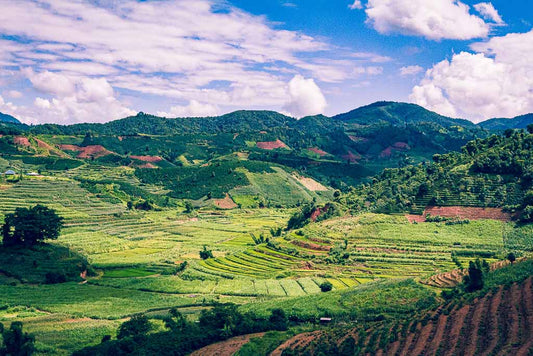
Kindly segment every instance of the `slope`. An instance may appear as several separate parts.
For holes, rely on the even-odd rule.
[[[533,124],[533,114],[526,114],[509,119],[507,118],[496,118],[487,120],[480,123],[478,125],[483,128],[487,130],[494,131],[503,131],[507,129],[526,129],[528,125]]]
[[[21,122],[13,116],[6,114],[0,112],[0,122],[16,124],[20,124]]]

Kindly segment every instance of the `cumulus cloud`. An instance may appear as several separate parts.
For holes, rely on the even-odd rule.
[[[188,105],[184,106],[172,106],[169,112],[158,112],[157,115],[165,117],[204,117],[215,116],[219,114],[219,109],[217,106],[209,104],[199,102],[195,100],[191,100]]]
[[[348,8],[352,10],[361,9],[363,8],[363,6],[361,2],[361,0],[354,0],[354,2],[352,4],[348,5]]]
[[[292,115],[296,117],[302,117],[310,115],[314,115],[323,113],[327,105],[326,100],[320,89],[313,79],[306,79],[300,75],[296,75],[289,83],[288,90],[290,101],[286,104],[285,109]]]
[[[20,107],[15,110],[16,115],[23,118],[25,122],[32,123],[52,122],[61,123],[90,122],[104,122],[134,114],[136,113],[125,106],[117,99],[115,91],[105,78],[74,77],[46,71],[39,74],[30,69],[22,70],[35,88],[50,98],[37,97],[31,106]]]
[[[282,107],[287,98],[286,83],[297,73],[323,82],[341,82],[352,78],[352,68],[362,61],[387,61],[386,57],[353,58],[349,50],[331,46],[322,39],[317,39],[300,32],[278,29],[276,24],[269,23],[265,17],[252,15],[232,6],[228,2],[215,0],[194,0],[145,2],[126,0],[111,3],[107,1],[34,0],[3,0],[0,15],[0,33],[6,36],[0,38],[0,68],[20,68],[36,90],[62,100],[68,97],[75,97],[77,103],[95,100],[84,97],[82,82],[75,78],[105,79],[116,93],[126,89],[131,96],[146,94],[169,97],[185,103],[195,102],[226,107]],[[106,91],[101,95],[109,95],[109,89],[100,83],[97,88]],[[95,96],[94,88],[88,91]]]
[[[0,96],[0,112],[1,112],[15,116],[15,114],[18,108],[17,107],[17,106],[10,102],[6,102],[2,96]]]
[[[22,97],[23,95],[20,91],[14,90],[11,90],[7,91],[6,95],[10,97],[10,98],[17,99]]]
[[[423,71],[424,70],[421,66],[417,65],[413,65],[411,66],[405,66],[400,68],[400,73],[402,76],[406,76],[415,75]]]
[[[443,114],[453,116],[463,116],[475,122],[492,117],[511,117],[527,113],[533,112],[533,64],[529,59],[533,54],[533,30],[527,33],[519,33],[511,34],[501,37],[495,37],[485,42],[475,43],[470,47],[478,53],[462,52],[454,55],[451,59],[442,61],[426,72],[425,77],[419,85],[415,86],[410,97],[412,101]]]
[[[489,34],[490,26],[479,17],[471,14],[469,6],[457,0],[369,0],[365,11],[368,17],[367,22],[378,32],[384,34],[400,33],[405,35],[422,36],[432,40],[452,39],[465,40],[476,38],[484,38]]]
[[[492,3],[488,2],[482,2],[484,3],[479,3],[474,5],[474,9],[479,13],[487,20],[495,22],[496,24],[503,25],[505,24],[503,20],[496,9],[494,7]]]

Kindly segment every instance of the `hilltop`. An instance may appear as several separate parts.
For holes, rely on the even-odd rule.
[[[5,123],[18,124],[22,123],[19,120],[14,117],[10,115],[6,114],[0,112],[0,123]]]

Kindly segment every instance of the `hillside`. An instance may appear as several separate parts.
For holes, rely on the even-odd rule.
[[[530,355],[533,350],[533,336],[529,331],[533,326],[533,310],[532,295],[533,280],[526,268],[531,268],[531,262],[515,266],[491,273],[487,276],[489,285],[480,292],[451,299],[443,303],[436,308],[419,314],[413,313],[405,319],[399,318],[379,323],[362,323],[354,328],[337,328],[296,335],[279,346],[272,354],[277,356],[338,354],[343,355],[438,355],[446,354],[473,355],[481,354],[504,355]]]
[[[434,123],[448,128],[454,126],[462,126],[466,128],[474,128],[475,126],[472,122],[462,119],[454,119],[437,114],[415,104],[402,103],[382,101],[358,108],[349,112],[337,115],[332,118],[334,119],[349,123],[363,125],[369,125],[381,123],[385,123],[395,126],[400,126],[410,124]]]
[[[528,125],[533,124],[533,114],[526,114],[509,119],[507,118],[496,118],[487,120],[480,123],[478,125],[483,128],[487,130],[494,131],[503,131],[507,129],[526,129]]]
[[[0,123],[5,123],[20,124],[20,121],[14,117],[10,115],[6,114],[0,112]]]
[[[372,184],[356,188],[345,197],[345,202],[355,210],[362,210],[365,205],[374,211],[387,212],[421,212],[427,206],[460,206],[504,208],[511,212],[516,212],[522,220],[529,222],[532,218],[533,204],[531,200],[533,176],[532,156],[533,135],[517,130],[504,137],[495,135],[486,139],[472,141],[462,148],[462,152],[433,156],[433,163],[386,170],[374,179]]]

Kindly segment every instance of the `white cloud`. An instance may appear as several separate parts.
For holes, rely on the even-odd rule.
[[[352,57],[365,61],[367,61],[375,63],[383,63],[392,61],[392,58],[385,56],[373,53],[365,52],[356,52],[351,54],[351,58]]]
[[[494,7],[492,3],[488,2],[482,2],[484,3],[479,3],[474,5],[474,9],[478,12],[487,20],[495,22],[496,24],[503,25],[505,24],[503,20],[496,9]]]
[[[400,69],[400,73],[402,76],[406,76],[415,75],[423,71],[424,70],[423,67],[422,67],[418,65],[413,65],[411,66],[405,66],[401,68]]]
[[[363,66],[359,67],[355,67],[353,70],[354,75],[379,75],[383,73],[383,67],[377,66],[368,66],[364,67]]]
[[[117,98],[114,90],[107,80],[103,78],[94,78],[74,76],[70,76],[46,71],[41,73],[36,73],[30,69],[24,69],[24,73],[36,89],[50,97],[49,99],[40,97],[35,98],[32,106],[19,107],[15,111],[16,116],[21,118],[28,123],[54,122],[59,123],[94,122],[104,122],[135,114],[134,111],[124,106]]]
[[[156,115],[166,117],[203,117],[216,116],[219,114],[219,110],[217,106],[209,104],[201,103],[195,100],[191,100],[188,105],[184,106],[173,106],[168,113],[166,112],[158,112]]]
[[[307,79],[297,74],[289,83],[288,90],[290,101],[286,104],[285,109],[292,115],[296,117],[301,117],[323,113],[327,105],[326,99],[313,79]]]
[[[17,99],[22,97],[23,95],[20,91],[14,90],[11,90],[7,91],[6,95],[10,97],[10,98]]]
[[[451,39],[465,40],[476,38],[484,38],[489,34],[490,26],[479,17],[471,14],[467,5],[457,0],[369,0],[365,11],[368,17],[367,22],[377,31],[383,34],[400,33],[405,35],[422,36],[432,40]]]
[[[17,106],[10,102],[6,102],[2,96],[0,96],[0,112],[11,115],[16,117],[15,114],[18,108]]]
[[[377,56],[365,59],[353,58],[347,49],[341,49],[299,32],[277,29],[278,24],[269,23],[264,16],[255,16],[217,0],[194,0],[145,2],[123,0],[106,7],[107,1],[32,0],[3,0],[0,15],[0,33],[7,36],[0,40],[0,67],[21,68],[36,90],[61,99],[74,96],[77,103],[92,99],[83,97],[83,83],[79,78],[104,78],[113,89],[137,92],[133,96],[143,93],[174,98],[184,102],[195,101],[216,106],[250,107],[255,106],[282,107],[286,99],[285,83],[296,73],[325,82],[340,82],[351,78],[351,70],[358,60],[382,62],[390,59]],[[105,95],[109,94],[109,87],[98,85]],[[25,38],[24,43],[4,38]]]
[[[354,0],[353,4],[348,5],[348,8],[352,10],[361,9],[363,9],[363,4],[362,6],[361,0]]]
[[[529,60],[533,55],[533,30],[527,33],[510,34],[502,37],[495,37],[486,42],[475,43],[470,47],[479,53],[462,52],[453,56],[451,60],[445,60],[437,64],[427,71],[425,77],[418,86],[414,87],[410,100],[446,115],[463,116],[475,122],[492,117],[512,117],[533,111],[533,63]]]

